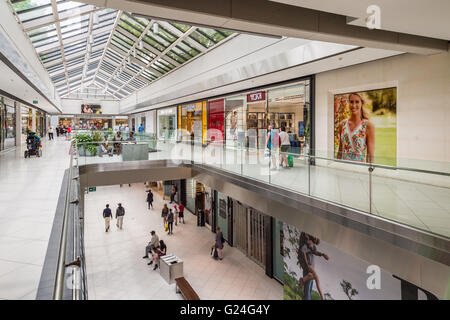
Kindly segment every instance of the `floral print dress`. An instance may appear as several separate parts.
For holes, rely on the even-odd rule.
[[[349,127],[348,118],[342,122],[342,128],[340,138],[342,157],[343,160],[347,160],[364,162],[367,146],[366,141],[368,120],[364,119],[361,122],[352,132]]]

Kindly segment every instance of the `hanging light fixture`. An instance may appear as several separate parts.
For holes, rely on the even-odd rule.
[[[143,42],[141,39],[139,42],[139,49],[141,49],[142,51],[143,47]]]
[[[159,25],[156,23],[154,23],[153,26],[153,33],[156,34],[159,32]]]
[[[133,57],[136,58],[136,50],[137,49],[133,48]]]
[[[130,56],[128,56],[127,59],[127,63],[130,64],[131,60]]]
[[[94,12],[93,18],[93,22],[94,24],[98,24],[99,22],[99,18],[97,14],[95,13]]]
[[[93,42],[93,36],[91,33],[89,36],[89,43],[92,44]]]

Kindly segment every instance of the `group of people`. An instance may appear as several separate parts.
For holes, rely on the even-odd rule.
[[[147,264],[150,265],[155,264],[153,270],[156,270],[159,266],[159,261],[160,257],[166,255],[167,251],[167,247],[163,240],[159,240],[159,237],[157,236],[155,231],[154,230],[150,233],[152,237],[150,241],[145,248],[145,254],[142,258],[144,259],[149,258],[149,254],[153,255],[152,256],[152,260]]]
[[[288,154],[291,148],[290,138],[284,126],[281,126],[279,130],[274,128],[274,125],[270,124],[268,127],[268,132],[265,145],[268,150],[272,160],[272,169],[277,169],[281,167],[288,168],[289,166],[288,158]],[[276,156],[280,151],[280,161],[279,166],[277,165]]]
[[[71,131],[71,127],[69,126],[63,126],[59,125],[55,128],[51,125],[49,125],[47,129],[49,140],[54,140],[54,133],[56,129],[56,131],[57,137],[61,136],[65,136],[70,135]]]
[[[122,230],[123,224],[123,219],[125,214],[125,210],[121,203],[118,203],[118,207],[116,208],[116,212],[115,217],[117,221],[116,225],[118,229]],[[109,208],[109,204],[106,204],[106,208],[103,211],[103,217],[105,221],[105,232],[109,232],[111,219],[113,219],[113,215],[111,209]]]
[[[173,232],[173,224],[178,225],[178,223],[185,223],[184,218],[184,207],[183,203],[180,203],[177,207],[177,204],[173,205],[173,209],[168,207],[165,203],[162,209],[161,217],[163,218],[163,223],[167,230],[169,235],[174,233]]]
[[[120,155],[122,151],[122,141],[128,141],[135,142],[136,140],[135,135],[134,137],[134,132],[130,132],[128,138],[124,140],[121,131],[118,131],[112,140],[112,146],[110,146],[110,143],[108,139],[108,135],[105,135],[104,138],[103,142],[100,146],[100,151],[99,156],[101,157],[104,155],[114,156],[112,155],[115,154]]]

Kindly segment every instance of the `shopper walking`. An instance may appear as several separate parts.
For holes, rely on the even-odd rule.
[[[48,130],[49,140],[53,140],[54,138],[54,130],[52,126],[50,125],[48,128]]]
[[[179,223],[181,223],[181,219],[183,220],[183,224],[185,223],[184,220],[184,207],[183,203],[180,203],[179,207],[178,205],[179,212],[178,217],[179,219]]]
[[[288,153],[290,152],[290,148],[291,148],[289,135],[286,132],[285,126],[281,126],[281,131],[279,135],[281,142],[281,154],[280,167],[285,167],[289,167],[288,158]],[[284,166],[283,165],[284,162]]]
[[[216,227],[215,244],[215,248],[217,249],[219,258],[221,261],[223,258],[223,249],[225,240],[221,231],[220,232],[220,227]]]
[[[175,205],[173,206],[174,214],[174,219],[175,225],[176,227],[178,223],[178,219],[179,211],[177,205]]]
[[[125,214],[125,210],[124,207],[122,207],[121,203],[118,203],[118,206],[116,210],[116,217],[117,221],[116,226],[120,229],[122,229],[123,223],[123,219]]]
[[[155,231],[151,231],[152,238],[148,244],[145,249],[145,256],[142,257],[145,258],[149,258],[149,253],[156,249],[159,244],[159,237],[157,236]],[[147,265],[149,265],[153,262],[151,262]]]
[[[164,227],[165,225],[167,220],[167,216],[169,212],[169,210],[167,206],[167,204],[164,204],[162,211],[162,214],[161,215],[163,219]]]
[[[172,209],[169,209],[169,212],[167,217],[168,229],[168,234],[173,234],[173,229],[174,215]]]
[[[105,232],[108,232],[110,228],[110,222],[113,217],[111,210],[109,207],[109,204],[106,204],[106,208],[103,211],[103,217],[105,221]]]
[[[146,192],[148,192],[147,196],[147,200],[146,200],[148,203],[148,209],[150,209],[150,206],[152,210],[153,208],[153,194],[151,189]]]

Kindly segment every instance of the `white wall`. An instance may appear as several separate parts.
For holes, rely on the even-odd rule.
[[[445,166],[442,162],[450,162],[450,53],[444,53],[428,56],[423,56],[412,54],[405,54],[397,56],[322,73],[316,75],[315,130],[316,149],[333,155],[334,116],[333,111],[333,94],[337,93],[379,88],[390,86],[397,86],[397,165],[412,165],[417,168],[442,170]],[[408,161],[408,159],[419,160],[423,161]],[[441,162],[441,165],[430,161]]]
[[[64,114],[81,114],[81,104],[100,104],[102,107],[102,114],[119,114],[119,101],[108,101],[96,100],[88,99],[90,100],[74,99],[61,99],[62,110]]]

